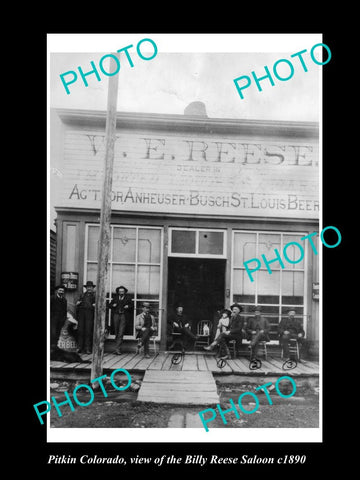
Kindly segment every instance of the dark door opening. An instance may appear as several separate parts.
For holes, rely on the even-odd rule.
[[[211,259],[175,258],[168,258],[168,314],[174,312],[177,303],[181,302],[184,308],[184,313],[188,318],[191,324],[192,330],[195,334],[197,321],[206,319],[213,321],[216,317],[216,311],[223,307],[225,294],[225,269],[226,261],[221,259]]]

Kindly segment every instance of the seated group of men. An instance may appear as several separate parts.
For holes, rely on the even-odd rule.
[[[239,304],[235,304],[230,307],[232,311],[225,309],[221,312],[222,315],[219,321],[214,341],[208,346],[203,348],[206,350],[213,350],[218,345],[224,353],[221,358],[225,359],[230,358],[230,352],[228,344],[229,340],[235,340],[238,346],[241,344],[243,339],[249,340],[251,349],[251,360],[256,359],[260,341],[270,342],[269,332],[270,326],[269,321],[265,317],[261,315],[261,309],[258,305],[254,309],[254,315],[248,320],[240,315],[242,308]],[[295,309],[289,308],[287,317],[281,319],[278,329],[279,336],[283,349],[284,358],[289,359],[289,341],[294,338],[301,344],[305,336],[303,328],[295,317]]]
[[[261,315],[261,309],[258,305],[254,309],[254,315],[248,319],[240,315],[242,309],[241,305],[235,303],[229,308],[232,310],[222,309],[214,340],[209,346],[203,348],[209,352],[218,346],[223,353],[220,358],[226,359],[231,357],[228,342],[235,339],[237,347],[241,344],[244,339],[249,340],[251,349],[251,361],[257,357],[259,343],[263,341],[267,342],[270,341],[269,331],[270,327],[269,321],[265,317]],[[302,326],[295,317],[295,308],[289,307],[287,314],[289,315],[281,319],[278,329],[279,338],[282,345],[284,358],[289,359],[289,340],[296,339],[300,345],[304,339],[304,331]],[[136,327],[140,341],[138,347],[138,352],[143,345],[145,349],[145,355],[148,356],[148,346],[150,337],[154,330],[154,318],[150,313],[150,304],[144,301],[143,308],[143,312],[137,316]],[[168,321],[173,333],[180,333],[185,342],[193,342],[199,337],[191,331],[190,324],[183,312],[183,306],[177,306],[175,314]]]
[[[232,310],[223,309],[218,323],[214,341],[208,346],[204,347],[205,350],[210,351],[218,347],[222,353],[221,358],[225,359],[230,358],[229,341],[236,340],[237,349],[244,339],[249,340],[251,349],[251,361],[257,357],[258,348],[261,341],[270,341],[269,332],[270,326],[269,321],[265,317],[261,315],[261,309],[258,305],[254,309],[254,315],[248,319],[240,315],[242,308],[239,304],[235,303],[229,308]],[[283,318],[280,322],[278,330],[280,341],[283,347],[284,358],[289,359],[289,341],[294,338],[301,344],[304,338],[304,331],[300,323],[295,317],[295,309],[289,308],[287,317]],[[173,333],[182,333],[184,340],[195,341],[197,337],[190,329],[190,324],[186,321],[182,311],[182,307],[178,307],[175,317],[171,319],[172,329]]]

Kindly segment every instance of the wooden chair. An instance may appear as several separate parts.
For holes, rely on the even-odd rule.
[[[236,358],[236,340],[232,339],[234,340],[229,340],[228,343],[229,347],[232,357],[232,358]]]
[[[267,345],[266,341],[260,341],[258,344],[258,355],[262,355],[266,361],[267,359]]]
[[[155,357],[157,354],[157,346],[156,342],[157,332],[157,326],[155,322],[155,329],[149,339],[149,347],[152,347],[152,349],[154,353]],[[139,348],[141,341],[141,337],[138,337],[137,340],[137,345]]]
[[[198,322],[197,327],[197,338],[195,341],[194,346],[208,346],[210,343],[211,328],[212,326],[211,322],[208,320],[202,320]]]
[[[186,351],[185,350],[183,334],[181,333],[174,333],[174,331],[171,335],[172,339],[172,343],[170,347],[169,346],[169,350],[173,350],[173,348],[177,345],[182,352]]]
[[[297,361],[301,360],[300,359],[300,350],[298,341],[295,339],[289,339],[289,354],[290,358],[294,358]],[[282,345],[281,352],[281,358],[284,358],[284,352],[283,347]]]

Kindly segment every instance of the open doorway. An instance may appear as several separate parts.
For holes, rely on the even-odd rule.
[[[168,314],[172,313],[177,303],[181,302],[184,308],[184,312],[191,323],[191,329],[195,334],[197,321],[205,319],[216,322],[216,311],[223,307],[225,294],[225,267],[226,261],[222,259],[184,258],[179,258],[173,257],[168,259]]]

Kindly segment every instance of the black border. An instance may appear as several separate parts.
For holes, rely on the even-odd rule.
[[[344,277],[343,257],[348,241],[345,195],[340,190],[348,183],[346,163],[356,155],[351,142],[347,141],[351,119],[344,109],[344,97],[349,100],[344,91],[344,74],[350,66],[348,41],[337,30],[329,31],[319,26],[308,31],[301,29],[294,31],[276,29],[270,32],[265,29],[220,31],[210,28],[203,32],[196,28],[191,31],[166,31],[148,27],[126,29],[115,28],[108,31],[98,31],[98,25],[94,28],[51,28],[36,32],[36,56],[35,60],[36,74],[29,81],[27,88],[30,99],[25,107],[31,116],[27,125],[27,145],[34,148],[26,155],[28,161],[23,178],[21,199],[28,198],[31,203],[31,214],[23,214],[21,232],[26,236],[26,251],[32,253],[26,256],[26,268],[21,262],[23,274],[19,277],[29,279],[36,296],[36,309],[26,321],[31,322],[26,327],[29,334],[21,348],[28,351],[29,344],[36,347],[31,349],[31,375],[25,375],[26,395],[22,394],[20,408],[21,427],[26,441],[22,449],[27,467],[34,468],[34,472],[46,467],[49,454],[80,456],[86,454],[134,456],[138,454],[144,456],[174,455],[179,456],[202,454],[208,456],[212,454],[223,456],[259,455],[276,457],[286,454],[303,454],[308,457],[305,465],[281,466],[280,473],[312,471],[318,473],[315,469],[328,464],[340,466],[345,448],[336,438],[344,439],[346,428],[336,414],[337,396],[332,384],[341,378],[341,386],[345,384],[343,363],[332,361],[334,345],[338,345],[338,332],[333,324],[338,320],[335,310],[345,311],[338,281]],[[46,273],[47,227],[46,202],[46,157],[47,153],[46,70],[46,35],[50,33],[115,33],[120,31],[125,34],[141,31],[155,33],[263,33],[324,33],[323,42],[329,46],[332,52],[332,59],[323,69],[323,226],[335,225],[342,233],[342,243],[335,249],[323,249],[323,363],[325,367],[323,374],[323,443],[256,443],[252,444],[236,443],[185,444],[181,443],[90,444],[46,444],[46,427],[40,425],[33,409],[33,404],[46,397],[46,313],[47,277]],[[240,473],[260,472],[272,473],[278,466],[247,465],[202,467],[182,465],[158,467],[119,467],[115,465],[82,465],[79,469],[82,474],[104,472],[124,474],[175,472],[222,472],[226,474],[233,470]],[[54,467],[64,473],[70,472],[67,465],[53,465],[47,472],[52,472]],[[331,458],[330,454],[335,446],[338,458]],[[21,234],[20,250],[24,252],[24,238]],[[34,67],[34,56],[30,59]]]

